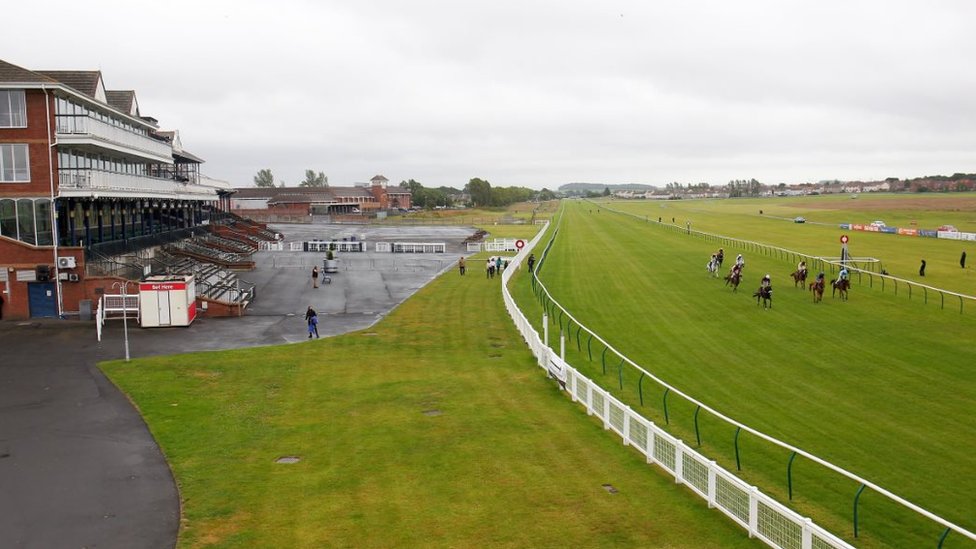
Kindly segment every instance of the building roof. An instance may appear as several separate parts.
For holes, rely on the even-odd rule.
[[[366,188],[360,187],[332,187],[328,188],[337,196],[348,197],[358,196],[371,197],[372,195]]]
[[[49,77],[78,91],[92,98],[97,98],[98,85],[101,79],[101,75],[100,71],[79,71],[57,70],[43,70],[37,72]]]
[[[239,187],[234,197],[238,199],[255,199],[266,198],[271,203],[279,203],[314,202],[333,201],[337,197],[373,197],[367,189],[356,187]]]
[[[132,90],[105,90],[107,103],[114,108],[118,110],[131,115],[138,116],[138,106],[135,107],[135,113],[133,108],[135,101],[135,92]]]
[[[58,81],[44,75],[0,60],[0,83],[49,83],[54,84]]]
[[[203,163],[206,161],[201,158],[183,149],[179,151],[174,150],[172,154],[177,163]]]
[[[390,181],[384,176],[379,174],[375,176],[369,181],[374,181],[378,180],[385,181]]]

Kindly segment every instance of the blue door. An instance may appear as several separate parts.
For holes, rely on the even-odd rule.
[[[38,283],[28,283],[28,287],[30,314],[31,318],[53,318],[57,316],[55,288],[55,284],[51,282],[42,282]]]

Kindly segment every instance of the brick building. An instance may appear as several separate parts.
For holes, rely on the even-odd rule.
[[[357,184],[351,187],[257,187],[237,188],[230,201],[231,211],[245,215],[257,217],[264,213],[294,215],[322,214],[326,215],[343,214],[367,214],[389,209],[409,209],[411,205],[411,192],[407,189],[399,187],[389,187],[387,178],[378,174],[368,183]]]
[[[205,224],[214,210],[229,208],[229,189],[199,173],[202,159],[183,149],[178,131],[161,131],[155,118],[142,115],[134,90],[106,90],[101,71],[65,71],[29,70],[0,60],[0,291],[3,319],[70,316],[78,311],[81,300],[97,299],[95,286],[86,282],[86,261],[108,258],[112,252]]]

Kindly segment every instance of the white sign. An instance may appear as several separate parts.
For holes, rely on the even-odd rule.
[[[7,282],[8,280],[8,273],[6,269],[7,268],[0,268],[0,282]]]
[[[27,282],[36,281],[36,271],[32,270],[17,270],[16,273],[16,280],[20,282]]]

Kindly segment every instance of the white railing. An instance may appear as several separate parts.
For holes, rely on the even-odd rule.
[[[105,196],[133,196],[144,197],[149,196],[161,198],[205,200],[216,200],[216,192],[214,188],[180,182],[174,180],[88,169],[61,169],[59,173],[59,191],[62,196],[83,195],[87,196],[94,193],[101,193]]]
[[[573,402],[581,404],[587,412],[603,421],[604,428],[618,434],[626,445],[631,446],[645,456],[648,463],[656,464],[673,476],[678,484],[683,484],[707,501],[709,507],[718,509],[749,532],[750,537],[756,537],[773,547],[785,549],[854,549],[850,545],[794,511],[786,507],[687,446],[636,412],[573,368],[542,339],[518,307],[507,288],[507,283],[546,232],[547,225],[517,255],[502,275],[502,291],[506,307],[517,328],[537,359],[538,365],[559,382]]]
[[[518,250],[516,243],[518,239],[495,239],[491,241],[485,241],[483,244],[483,251],[493,252],[508,251],[517,252]]]
[[[284,251],[284,241],[259,241],[258,246],[260,251]]]
[[[482,250],[482,242],[468,242],[466,246],[467,252],[472,253],[476,253]]]
[[[314,240],[305,242],[305,246],[308,252],[326,252],[330,250],[341,252],[366,252],[366,243],[360,240],[354,241],[334,241]]]
[[[446,253],[446,243],[429,243],[407,242],[394,242],[392,245],[392,253]]]
[[[171,145],[139,133],[115,126],[89,116],[80,116],[58,115],[56,119],[56,132],[59,139],[59,144],[66,145],[89,139],[100,141],[106,144],[134,151],[145,157],[155,161],[171,164],[173,162]]]
[[[604,346],[609,351],[621,358],[621,364],[626,363],[665,389],[720,420],[772,444],[801,456],[825,468],[860,484],[862,489],[868,488],[945,528],[943,538],[951,531],[976,542],[976,533],[951,522],[907,500],[872,482],[797,447],[782,441],[737,421],[723,414],[665,382],[624,355],[605,340],[580,322],[554,299],[542,282],[536,277],[535,282],[544,293],[547,300],[573,323]],[[508,280],[515,269],[507,269],[503,276],[503,285]],[[537,236],[523,251],[532,249],[541,236]],[[503,293],[507,304],[510,297],[506,287]],[[520,262],[525,255],[521,252],[516,258],[516,262]],[[512,307],[521,314],[512,300]],[[681,228],[681,232],[694,232]],[[767,246],[755,242],[756,246]],[[540,235],[547,230],[543,229]],[[855,519],[855,532],[857,527]],[[510,309],[510,314],[515,317]]]
[[[101,341],[102,332],[105,320],[112,319],[131,318],[139,320],[139,294],[128,294],[124,296],[120,294],[107,294],[99,298],[95,315],[97,340]]]

